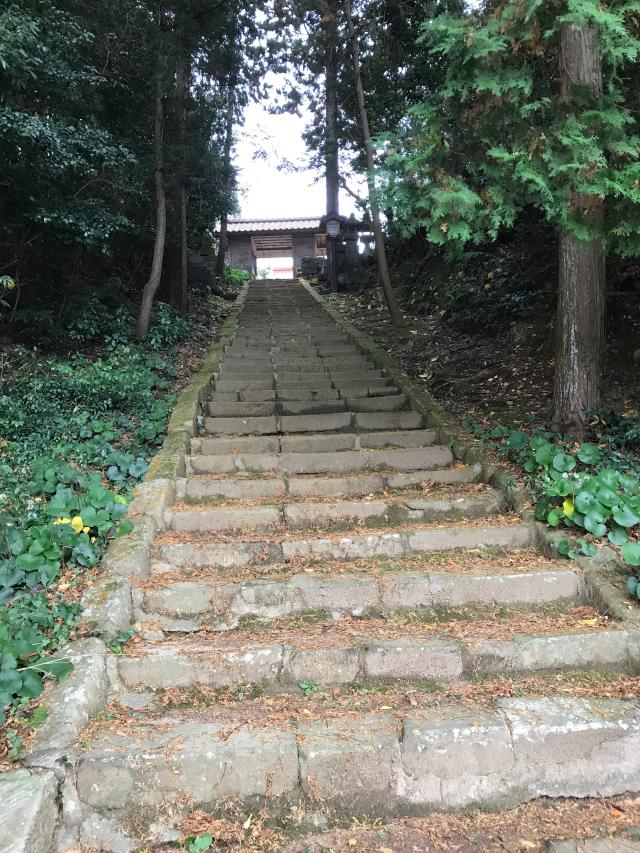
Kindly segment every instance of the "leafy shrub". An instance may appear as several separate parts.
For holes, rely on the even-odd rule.
[[[183,317],[174,311],[167,303],[156,302],[147,338],[145,342],[148,347],[154,350],[160,350],[173,347],[186,336],[190,328],[189,322]]]
[[[173,398],[166,393],[175,368],[158,353],[145,353],[140,347],[120,345],[112,354],[93,360],[77,353],[69,358],[42,359],[38,351],[15,348],[6,370],[9,380],[0,390],[0,722],[8,705],[10,713],[25,705],[42,691],[44,677],[65,676],[71,664],[51,654],[67,641],[80,615],[80,604],[65,601],[57,586],[63,577],[67,586],[74,587],[82,573],[96,564],[110,538],[130,532],[132,524],[125,516],[131,486],[146,473],[148,455],[162,441]]]
[[[250,273],[246,270],[231,266],[226,266],[223,275],[225,280],[230,284],[238,286],[249,280],[251,277]]]
[[[528,486],[536,503],[535,517],[553,527],[566,527],[581,535],[575,541],[563,540],[557,545],[559,553],[572,558],[582,555],[593,556],[598,552],[594,541],[606,540],[619,551],[621,557],[631,567],[640,567],[640,469],[632,457],[590,442],[578,442],[540,431],[533,434],[497,426],[488,433],[475,427],[473,431],[482,438],[490,440],[494,447],[520,465],[526,473]]]

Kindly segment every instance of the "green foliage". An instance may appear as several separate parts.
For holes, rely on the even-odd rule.
[[[251,278],[250,273],[246,270],[228,265],[224,268],[224,279],[230,284],[238,286],[249,280]]]
[[[205,851],[211,849],[213,842],[213,838],[211,834],[206,832],[194,837],[185,839],[185,845],[189,853],[199,853],[199,851]]]
[[[159,355],[128,345],[105,357],[91,359],[78,354],[65,358],[42,359],[38,352],[17,349],[5,369],[9,379],[0,391],[0,452],[0,720],[7,706],[11,713],[41,693],[45,678],[65,676],[71,669],[70,662],[55,657],[55,651],[69,639],[80,614],[80,605],[66,600],[57,587],[63,576],[67,587],[76,586],[82,573],[96,564],[110,539],[132,531],[132,522],[125,517],[130,487],[146,474],[148,457],[162,440],[172,398],[165,393],[174,368]]]
[[[385,159],[380,173],[382,204],[394,210],[397,226],[407,235],[422,229],[431,243],[460,250],[468,243],[494,239],[502,229],[511,227],[520,211],[529,205],[537,208],[551,225],[569,230],[582,239],[598,233],[616,251],[632,254],[640,251],[640,141],[621,75],[624,66],[637,58],[639,44],[632,32],[631,5],[613,1],[605,11],[596,0],[568,0],[566,15],[560,15],[556,4],[542,4],[535,0],[509,0],[485,14],[441,15],[425,21],[420,39],[425,50],[447,69],[444,82],[423,102],[412,107],[396,131],[379,139]],[[597,25],[605,79],[604,95],[598,97],[587,91],[575,91],[564,101],[559,93],[557,44],[560,25],[568,19],[578,25]],[[570,202],[574,194],[608,200],[604,222],[580,214]]]
[[[154,307],[153,317],[145,343],[150,348],[154,350],[163,350],[174,346],[188,334],[190,326],[188,321],[173,310],[167,303],[157,302]]]
[[[567,528],[575,534],[574,538],[560,541],[557,551],[567,557],[594,556],[597,552],[596,542],[605,542],[619,551],[621,558],[632,567],[640,566],[640,466],[632,455],[619,453],[602,443],[578,442],[554,434],[538,431],[531,433],[497,426],[488,432],[472,424],[470,428],[477,436],[514,461],[524,470],[528,487],[534,499],[536,519],[554,528]]]
[[[123,646],[137,634],[135,627],[124,631],[119,632],[115,639],[109,643],[109,647],[116,656],[121,656],[123,653]]]
[[[320,687],[320,682],[313,680],[305,680],[298,683],[298,687],[302,690],[304,696],[308,697],[319,691]]]

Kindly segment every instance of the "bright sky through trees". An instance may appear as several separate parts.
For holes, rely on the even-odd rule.
[[[239,181],[241,192],[239,199],[242,217],[262,217],[311,216],[324,213],[325,203],[324,177],[320,172],[309,169],[302,171],[288,171],[281,168],[287,163],[303,164],[307,162],[308,156],[302,137],[307,117],[287,114],[274,115],[269,112],[269,102],[252,103],[247,107],[244,125],[236,130],[235,163],[239,170]],[[341,213],[348,216],[352,212],[357,213],[354,200],[342,190],[340,201]],[[354,190],[356,185],[350,177],[350,184]],[[256,153],[265,154],[256,160]]]

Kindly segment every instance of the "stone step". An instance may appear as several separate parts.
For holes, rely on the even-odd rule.
[[[365,619],[355,642],[346,637],[328,635],[304,637],[304,629],[292,638],[290,629],[281,638],[270,635],[268,646],[240,631],[203,640],[196,637],[150,643],[138,643],[117,660],[120,677],[128,688],[151,690],[201,685],[223,687],[240,684],[286,689],[305,681],[314,681],[323,687],[381,681],[388,683],[430,681],[445,685],[491,676],[519,676],[552,672],[606,669],[635,673],[640,642],[640,631],[630,632],[619,628],[538,635],[519,634],[508,639],[494,640],[474,636],[472,622],[465,640],[429,634],[386,637],[383,629],[368,637]]]
[[[182,509],[165,512],[166,521],[172,529],[178,532],[208,532],[228,530],[251,529],[261,530],[285,526],[292,529],[311,528],[321,528],[337,524],[379,526],[413,524],[417,521],[433,522],[443,520],[461,520],[487,517],[501,512],[505,506],[504,496],[495,490],[491,490],[484,494],[466,497],[451,497],[444,499],[413,498],[409,499],[381,500],[286,503],[281,507],[270,506],[256,507],[218,507],[211,509]]]
[[[347,402],[344,398],[338,398],[334,399],[278,400],[278,413],[284,415],[319,414],[341,412],[346,411],[348,407]]]
[[[265,390],[274,388],[274,380],[273,377],[270,379],[251,379],[240,382],[235,379],[228,380],[224,379],[216,379],[214,383],[214,387],[216,391],[227,392],[235,392],[253,390]]]
[[[255,402],[257,401],[243,402],[212,402],[208,403],[208,411],[211,416],[217,418],[242,418],[246,417],[251,418],[275,415],[276,411],[276,405],[275,401]]]
[[[495,547],[515,549],[536,546],[536,531],[531,524],[469,524],[460,526],[428,527],[389,533],[371,533],[285,539],[274,541],[253,541],[209,542],[200,540],[195,544],[183,541],[159,542],[156,547],[157,562],[153,565],[155,570],[168,570],[242,567],[252,564],[266,566],[296,560],[354,560],[378,557],[399,557],[416,553]]]
[[[207,432],[214,434],[237,434],[241,435],[254,434],[260,435],[277,433],[279,431],[277,422],[275,416],[265,416],[263,417],[247,417],[243,418],[225,417],[209,417],[205,418],[205,428]]]
[[[302,476],[283,478],[184,478],[176,481],[176,492],[178,499],[200,500],[226,498],[233,500],[258,500],[283,497],[286,493],[290,497],[356,497],[406,488],[410,485],[472,483],[478,479],[480,472],[479,466],[462,466],[457,468],[426,471],[422,470],[406,474],[368,474],[345,477],[324,477]]]
[[[205,431],[212,434],[255,434],[323,432],[362,430],[375,432],[405,429],[410,430],[419,429],[424,425],[420,413],[411,411],[389,412],[381,412],[373,414],[347,411],[327,414],[266,416],[260,417],[205,417],[204,422]]]
[[[404,394],[396,394],[382,396],[378,395],[370,397],[365,396],[361,397],[347,397],[346,402],[347,408],[355,412],[379,413],[380,412],[398,412],[407,407],[408,401]]]
[[[340,391],[335,388],[324,388],[312,390],[308,389],[295,389],[287,390],[278,385],[277,394],[278,401],[315,400],[337,400],[340,396]]]
[[[80,802],[96,810],[138,818],[145,808],[159,814],[180,802],[207,808],[222,800],[266,804],[303,803],[338,808],[342,815],[414,814],[418,811],[510,808],[538,797],[608,797],[640,788],[640,709],[635,701],[555,697],[502,699],[487,707],[450,704],[436,711],[420,708],[400,717],[389,712],[337,714],[331,718],[292,723],[245,722],[237,710],[213,709],[190,716],[129,720],[126,728],[106,724],[93,729],[77,762],[77,783]]]
[[[283,452],[322,452],[346,450],[359,450],[389,448],[416,448],[434,444],[436,440],[436,433],[432,430],[417,430],[411,431],[387,431],[363,434],[353,433],[346,433],[318,435],[309,434],[282,436],[280,440],[280,447]]]
[[[266,622],[310,611],[324,611],[336,618],[351,616],[359,617],[366,613],[390,614],[416,610],[422,612],[445,608],[539,606],[577,601],[581,594],[581,577],[573,571],[556,566],[542,571],[508,574],[458,574],[445,572],[395,571],[374,576],[364,573],[335,575],[304,573],[282,580],[260,579],[237,582],[200,579],[168,582],[159,574],[160,586],[146,585],[142,597],[142,613],[154,620],[165,616],[167,630],[194,631],[204,624],[212,629],[226,631],[238,626],[243,618],[250,617]],[[162,555],[174,555],[178,546],[162,546]],[[177,625],[170,620],[188,620]],[[165,564],[169,571],[174,562]]]
[[[440,445],[432,445],[419,448],[388,448],[360,450],[346,450],[334,452],[282,452],[278,454],[200,454],[187,457],[187,472],[194,474],[227,473],[237,471],[260,472],[275,472],[295,474],[312,473],[342,473],[354,471],[390,469],[400,471],[425,470],[449,467],[454,460],[450,448]]]
[[[242,391],[212,391],[210,398],[210,402],[232,402],[236,401],[243,402],[255,402],[276,401],[276,392],[274,388],[261,389]]]

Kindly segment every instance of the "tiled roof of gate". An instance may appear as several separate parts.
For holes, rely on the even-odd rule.
[[[270,219],[229,219],[227,229],[229,233],[253,233],[261,231],[283,231],[288,233],[298,230],[320,229],[321,216],[315,217],[278,218]]]

